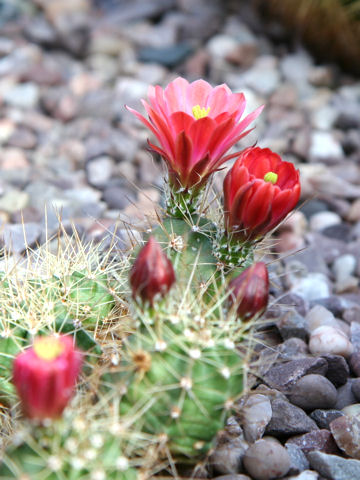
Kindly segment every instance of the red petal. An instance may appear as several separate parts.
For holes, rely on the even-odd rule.
[[[177,136],[180,132],[184,131],[188,134],[191,126],[196,122],[195,118],[191,116],[184,112],[174,112],[169,118],[169,123],[172,129],[174,136]]]
[[[177,137],[175,143],[175,162],[174,169],[180,175],[181,181],[184,187],[188,186],[187,182],[187,178],[189,171],[191,167],[192,155],[192,143],[183,130]]]

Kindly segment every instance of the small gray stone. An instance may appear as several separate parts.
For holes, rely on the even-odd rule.
[[[329,431],[329,426],[332,421],[341,416],[343,416],[343,413],[339,410],[329,409],[331,410],[327,410],[315,409],[310,415],[310,416],[317,424],[320,429],[328,429]]]
[[[115,209],[121,210],[125,208],[130,204],[134,202],[135,198],[134,192],[124,187],[110,186],[105,189],[104,194],[104,200],[107,204],[110,209]]]
[[[310,155],[311,158],[316,161],[325,160],[338,160],[343,158],[344,154],[343,150],[340,143],[335,139],[331,132],[318,131],[314,131],[311,138]]]
[[[354,255],[347,254],[339,256],[334,262],[333,265],[333,270],[337,282],[340,282],[352,275],[355,271],[357,261]]]
[[[309,353],[307,345],[304,341],[299,338],[294,337],[288,339],[282,344],[278,346],[278,351],[281,355],[284,360],[290,359],[288,360],[293,360],[297,358],[302,358]]]
[[[358,402],[359,400],[360,402],[360,378],[355,378],[357,379],[353,379],[352,387],[352,391],[354,395]]]
[[[353,379],[349,378],[347,381],[344,385],[338,388],[337,392],[338,392],[336,404],[334,408],[338,410],[340,410],[349,405],[351,405],[358,402],[357,401],[355,395],[353,394],[352,387]]]
[[[288,473],[294,475],[303,471],[309,468],[309,463],[300,447],[296,445],[288,442],[285,446],[288,452],[291,461],[291,465],[290,469]]]
[[[279,330],[283,340],[286,340],[295,337],[299,338],[306,341],[309,336],[309,331],[307,323],[305,319],[299,314],[295,311],[289,311],[284,315],[277,321],[276,325]]]
[[[326,360],[322,358],[304,358],[298,359],[289,362],[276,365],[270,368],[264,376],[264,382],[271,387],[279,390],[285,392],[289,391],[294,384],[302,377],[307,374],[314,373],[322,375],[326,374],[328,366]]]
[[[255,442],[245,453],[243,460],[243,463],[248,473],[256,480],[269,480],[284,476],[290,470],[291,463],[289,455],[286,449],[278,442],[274,439],[265,439],[265,438]]]
[[[3,238],[4,246],[8,249],[16,253],[20,253],[26,250],[27,247],[33,247],[40,238],[42,230],[39,224],[35,223],[27,223],[23,224],[14,224],[5,226],[3,232]]]
[[[316,423],[310,418],[306,414],[302,409],[290,403],[286,400],[281,398],[275,398],[271,401],[272,411],[272,417],[266,428],[266,434],[280,437],[305,433],[318,429]]]
[[[312,332],[318,327],[326,325],[334,327],[338,327],[338,324],[332,312],[331,312],[326,308],[322,305],[317,304],[313,306],[307,314],[305,318],[308,329]]]
[[[326,378],[331,381],[336,388],[337,388],[345,384],[350,374],[350,370],[348,364],[344,358],[345,357],[338,355],[326,354],[322,356],[325,358],[328,363],[328,369],[326,374]]]
[[[97,188],[104,188],[109,180],[111,179],[115,166],[115,162],[111,157],[107,156],[103,156],[96,158],[87,163],[86,167],[87,177],[89,184]]]
[[[331,455],[321,452],[313,451],[308,454],[308,457],[311,467],[329,480],[354,480],[360,478],[360,461],[351,459],[345,459],[335,455]]]
[[[310,374],[304,376],[298,380],[294,387],[293,387],[289,396],[289,400],[294,404],[302,408],[306,411],[310,411],[319,408],[331,408],[335,406],[337,398],[337,392],[335,387],[328,379],[323,376],[315,374]]]

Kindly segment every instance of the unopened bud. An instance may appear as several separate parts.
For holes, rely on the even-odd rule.
[[[248,321],[255,317],[260,316],[265,310],[267,306],[269,293],[269,285],[268,272],[266,266],[263,262],[258,262],[247,268],[237,277],[232,280],[229,285],[229,289],[231,290],[230,299],[231,304],[236,306],[236,309],[239,317],[244,321]]]
[[[152,305],[154,301],[154,297],[158,295],[162,296],[166,295],[175,281],[175,273],[171,262],[164,253],[159,244],[154,237],[150,237],[146,245],[143,247],[134,263],[130,273],[130,282],[134,299],[139,296],[143,301],[147,301]]]

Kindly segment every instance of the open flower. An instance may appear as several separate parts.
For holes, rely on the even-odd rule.
[[[231,304],[235,306],[239,318],[244,321],[248,321],[261,315],[267,307],[269,294],[269,281],[267,267],[263,262],[258,262],[247,268],[238,276],[231,281],[228,288],[231,292],[229,299]]]
[[[126,107],[152,131],[158,140],[160,146],[155,146],[149,142],[150,147],[163,157],[168,166],[170,183],[177,189],[198,191],[204,184],[210,175],[215,171],[225,162],[237,154],[225,156],[226,152],[237,142],[251,130],[246,130],[249,124],[262,112],[262,106],[241,120],[246,104],[243,93],[234,93],[224,84],[214,88],[204,80],[199,80],[189,83],[186,79],[178,77],[164,89],[159,86],[150,86],[148,92],[149,103],[143,100],[142,102],[148,114],[149,120],[133,109]]]
[[[224,182],[224,203],[225,225],[226,230],[236,238],[246,241],[256,240],[263,236],[277,226],[296,205],[300,196],[300,188],[299,173],[292,163],[283,161],[277,154],[266,148],[255,147],[244,150],[226,176]]]
[[[13,373],[13,382],[20,398],[24,414],[30,418],[42,419],[49,418],[56,418],[60,416],[73,394],[75,384],[82,365],[82,353],[74,348],[72,338],[67,336],[40,337],[35,340],[33,346],[17,356],[14,362]]]
[[[165,254],[159,244],[154,237],[150,237],[146,245],[141,250],[132,267],[130,274],[130,282],[134,299],[140,297],[144,302],[148,302],[153,305],[155,296],[165,296],[175,282],[175,274],[173,266],[170,260]]]

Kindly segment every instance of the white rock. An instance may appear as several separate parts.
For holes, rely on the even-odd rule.
[[[353,346],[347,337],[345,333],[338,329],[331,326],[320,326],[311,333],[309,344],[309,349],[312,354],[323,354],[328,353],[336,355],[341,355],[348,358],[353,352]]]
[[[319,273],[310,273],[305,277],[299,279],[297,284],[292,287],[291,291],[302,297],[304,299],[309,301],[329,297],[330,291],[329,283],[327,278],[325,274]]]
[[[355,271],[357,261],[355,256],[350,254],[344,254],[335,259],[333,266],[333,270],[337,282],[341,282],[350,277]]]
[[[316,160],[329,159],[336,159],[343,158],[344,154],[343,150],[340,143],[338,142],[330,132],[318,131],[314,131],[311,136],[310,157]]]
[[[315,305],[306,315],[305,319],[308,327],[311,332],[322,326],[330,326],[335,328],[339,328],[338,327],[336,320],[332,312],[327,309],[321,305]]]
[[[305,470],[298,475],[289,477],[287,477],[287,480],[318,480],[318,473],[314,471],[309,470]]]
[[[320,231],[330,226],[336,225],[341,223],[341,217],[337,213],[329,211],[322,211],[312,215],[310,219],[310,229],[313,231]]]

